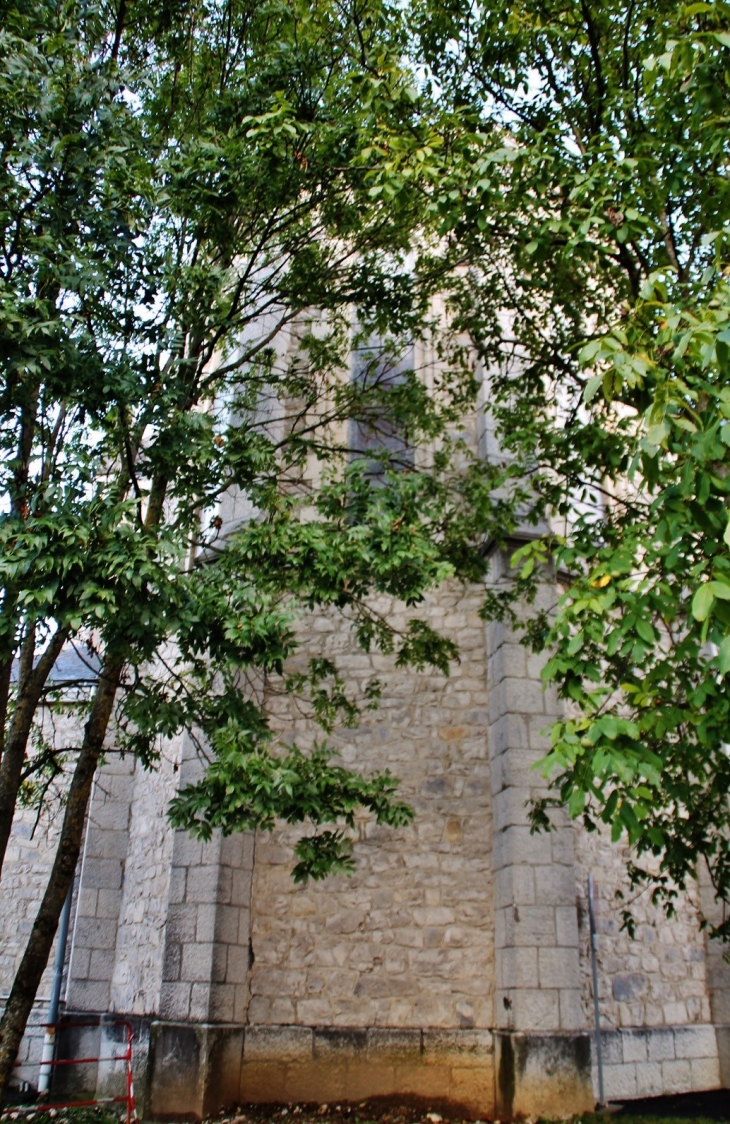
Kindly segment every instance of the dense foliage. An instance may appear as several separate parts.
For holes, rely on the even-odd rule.
[[[523,513],[526,543],[515,555],[515,586],[489,597],[486,611],[522,619],[529,642],[549,655],[544,677],[555,682],[566,705],[544,768],[556,779],[556,796],[591,828],[603,820],[617,840],[625,831],[635,850],[630,874],[670,908],[703,856],[720,900],[730,899],[730,737],[730,552],[728,474],[730,467],[730,192],[727,133],[730,116],[730,7],[725,3],[475,4],[454,0],[435,13],[428,3],[416,7],[421,43],[442,91],[463,111],[462,157],[440,202],[443,227],[462,240],[470,263],[467,280],[454,298],[490,373],[491,410],[504,453],[521,465],[534,493]],[[524,606],[546,564],[557,574],[564,591],[553,616],[536,615]],[[535,808],[535,823],[546,827],[550,799]],[[541,518],[551,530],[538,534]]]
[[[273,739],[265,712],[267,683],[273,673],[304,700],[325,730],[378,700],[376,681],[358,698],[333,663],[316,656],[292,674],[285,661],[297,650],[297,614],[317,608],[343,613],[363,647],[377,646],[405,665],[446,667],[455,650],[415,616],[401,635],[372,606],[377,594],[415,605],[443,578],[481,573],[483,535],[503,522],[490,498],[489,471],[469,460],[454,428],[476,389],[469,359],[431,300],[457,259],[435,233],[428,214],[437,153],[447,147],[448,115],[416,82],[404,60],[407,34],[401,7],[379,1],[215,0],[173,4],[4,1],[0,5],[0,364],[0,488],[0,856],[4,853],[18,799],[42,800],[47,782],[63,767],[70,779],[58,854],[0,1028],[0,1089],[7,1078],[77,860],[93,777],[106,742],[153,767],[163,738],[186,734],[201,753],[202,776],[182,788],[172,808],[173,822],[202,834],[272,824],[275,817],[323,826],[298,846],[298,878],[349,867],[348,839],[336,825],[364,805],[383,823],[401,825],[410,815],[388,774],[346,774],[322,747],[311,755]],[[62,689],[78,710],[79,745],[62,749],[37,734],[42,707],[60,691],[54,663],[72,645],[90,669]],[[403,346],[439,355],[432,386],[402,362]],[[393,178],[388,137],[399,136],[398,178]],[[429,460],[402,454],[425,443],[434,451]],[[358,378],[348,375],[352,350],[358,351]]]

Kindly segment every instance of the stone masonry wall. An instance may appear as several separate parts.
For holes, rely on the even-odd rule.
[[[157,1013],[159,1007],[173,845],[173,836],[166,814],[166,807],[174,791],[180,747],[177,743],[163,745],[158,769],[150,772],[136,765],[129,819],[129,841],[125,863],[111,985],[110,1010],[132,1014]]]
[[[576,893],[579,909],[581,962],[581,996],[586,1025],[594,1026],[587,895],[588,872],[594,873],[597,903],[599,997],[604,1055],[604,1075],[607,1098],[619,1099],[714,1088],[720,1084],[718,1046],[709,999],[706,938],[700,928],[698,885],[692,884],[677,902],[677,917],[667,920],[661,907],[651,905],[649,892],[630,891],[625,870],[630,848],[611,843],[607,830],[590,833],[576,824]],[[637,925],[634,939],[621,929],[621,910],[629,900]],[[618,890],[624,892],[623,902],[615,897]]]
[[[490,774],[486,732],[488,712],[483,626],[478,617],[481,590],[444,589],[421,609],[432,624],[458,640],[463,658],[450,679],[432,670],[421,674],[394,668],[392,658],[359,652],[339,619],[320,615],[306,623],[316,652],[335,658],[354,681],[362,685],[376,673],[384,682],[383,700],[379,711],[365,715],[359,729],[341,731],[331,739],[345,763],[362,768],[388,768],[402,779],[402,794],[417,812],[413,824],[400,832],[378,827],[364,816],[358,820],[354,876],[333,878],[323,884],[295,885],[290,875],[297,832],[285,827],[257,836],[253,888],[251,998],[248,1014],[250,1023],[370,1027],[492,1027],[494,990]],[[316,732],[286,697],[272,702],[277,726],[303,745],[310,744]],[[393,615],[395,608],[384,603],[382,611]],[[419,613],[398,611],[401,620]]]
[[[668,921],[660,906],[652,906],[649,892],[630,891],[625,869],[630,856],[629,846],[612,844],[606,830],[589,833],[576,823],[576,887],[581,925],[581,994],[584,1013],[589,1025],[593,1023],[593,1005],[589,948],[586,884],[589,872],[593,871],[597,897],[599,992],[603,1025],[609,1028],[707,1023],[712,1020],[707,992],[705,936],[699,927],[698,894],[694,883],[678,901],[676,917]],[[637,922],[635,939],[621,929],[621,911],[632,898],[631,910]],[[618,890],[624,893],[624,902],[615,897]]]
[[[60,828],[63,811],[63,795],[67,781],[65,775],[61,775],[52,783],[40,818],[34,808],[18,808],[6,853],[0,885],[0,996],[7,995],[24,950],[36,914],[39,901],[44,891]],[[78,727],[73,711],[60,707],[44,715],[44,735],[60,747],[75,745]],[[47,997],[50,991],[54,951],[50,960],[51,967],[45,973],[38,992],[39,998]]]

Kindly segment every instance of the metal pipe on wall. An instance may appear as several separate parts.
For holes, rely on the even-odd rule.
[[[56,1042],[56,1026],[58,1018],[69,928],[73,889],[73,880],[66,897],[60,918],[54,965],[54,973],[49,1004],[48,1019],[44,1039],[38,1084],[38,1096],[46,1095],[49,1089]]]

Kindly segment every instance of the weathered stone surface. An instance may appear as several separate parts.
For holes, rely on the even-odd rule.
[[[397,622],[419,613],[454,636],[463,651],[460,669],[449,679],[429,670],[419,676],[393,668],[392,660],[357,651],[342,622],[324,615],[309,635],[320,654],[336,657],[342,668],[360,682],[386,673],[382,708],[357,729],[336,731],[333,742],[345,761],[367,768],[388,767],[402,779],[402,794],[417,810],[413,826],[397,831],[378,828],[366,814],[358,817],[354,876],[330,879],[324,884],[294,885],[290,875],[294,845],[302,829],[282,828],[257,838],[251,928],[254,961],[250,976],[251,1016],[258,1023],[270,1021],[275,1003],[290,1003],[294,1022],[312,1025],[365,1027],[492,1027],[494,986],[489,761],[485,721],[488,702],[484,632],[478,617],[481,590],[443,590],[419,611],[404,611],[384,601],[379,608]],[[273,722],[301,745],[310,744],[317,733],[285,696],[272,697]]]
[[[482,589],[443,588],[415,611],[382,600],[376,607],[401,624],[417,613],[458,640],[463,658],[451,678],[397,670],[388,656],[358,652],[341,618],[321,613],[303,622],[307,652],[336,658],[347,676],[362,688],[376,673],[385,681],[383,707],[355,730],[336,730],[332,741],[346,762],[366,769],[391,767],[417,814],[412,826],[394,833],[359,814],[354,834],[355,875],[302,886],[292,882],[293,847],[305,828],[279,826],[272,832],[213,839],[205,845],[169,828],[163,811],[176,786],[199,776],[200,764],[188,739],[166,747],[160,772],[149,775],[110,754],[95,788],[74,916],[68,998],[79,1010],[112,1010],[164,1017],[150,1033],[149,1071],[160,1090],[159,1114],[199,1116],[238,1100],[360,1100],[370,1096],[420,1096],[477,1117],[502,1112],[560,1114],[589,1107],[596,1062],[583,1030],[593,1022],[585,891],[588,869],[598,885],[600,996],[607,1092],[617,1098],[711,1086],[730,1073],[730,1033],[709,1023],[730,1009],[730,977],[696,927],[699,892],[691,886],[678,919],[670,924],[644,900],[638,900],[639,934],[633,943],[620,931],[614,893],[624,885],[624,855],[600,834],[589,836],[559,813],[551,835],[531,835],[525,804],[544,790],[533,764],[545,750],[544,728],[558,712],[556,700],[539,683],[539,664],[501,624],[481,625],[478,615]],[[21,814],[11,843],[7,878],[0,887],[0,969],[8,979],[28,931],[53,842],[53,822],[44,823],[45,843]],[[312,744],[317,731],[287,695],[274,691],[269,701],[273,727],[303,747]],[[30,1073],[41,1043],[36,1024],[24,1042],[20,1074]],[[121,1076],[113,1065],[96,1077],[97,1088],[114,1089]],[[506,558],[495,560],[496,581]]]

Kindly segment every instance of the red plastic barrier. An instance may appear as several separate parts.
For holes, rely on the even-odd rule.
[[[98,1106],[108,1104],[125,1103],[127,1107],[126,1124],[139,1124],[134,1094],[132,1067],[132,1027],[128,1020],[105,1021],[104,1026],[122,1026],[126,1028],[126,1048],[124,1054],[48,1061],[35,1063],[39,1068],[43,1065],[54,1066],[80,1065],[103,1062],[122,1061],[126,1062],[126,1094],[122,1096],[50,1104],[40,1100],[34,1104],[7,1107],[0,1114],[0,1120],[13,1119],[15,1113],[32,1113],[69,1108]],[[63,1027],[99,1027],[99,1022],[78,1023],[74,1022],[62,1024],[44,1024],[44,1029],[57,1031]],[[23,1062],[15,1062],[16,1067],[25,1067],[33,1063]]]

